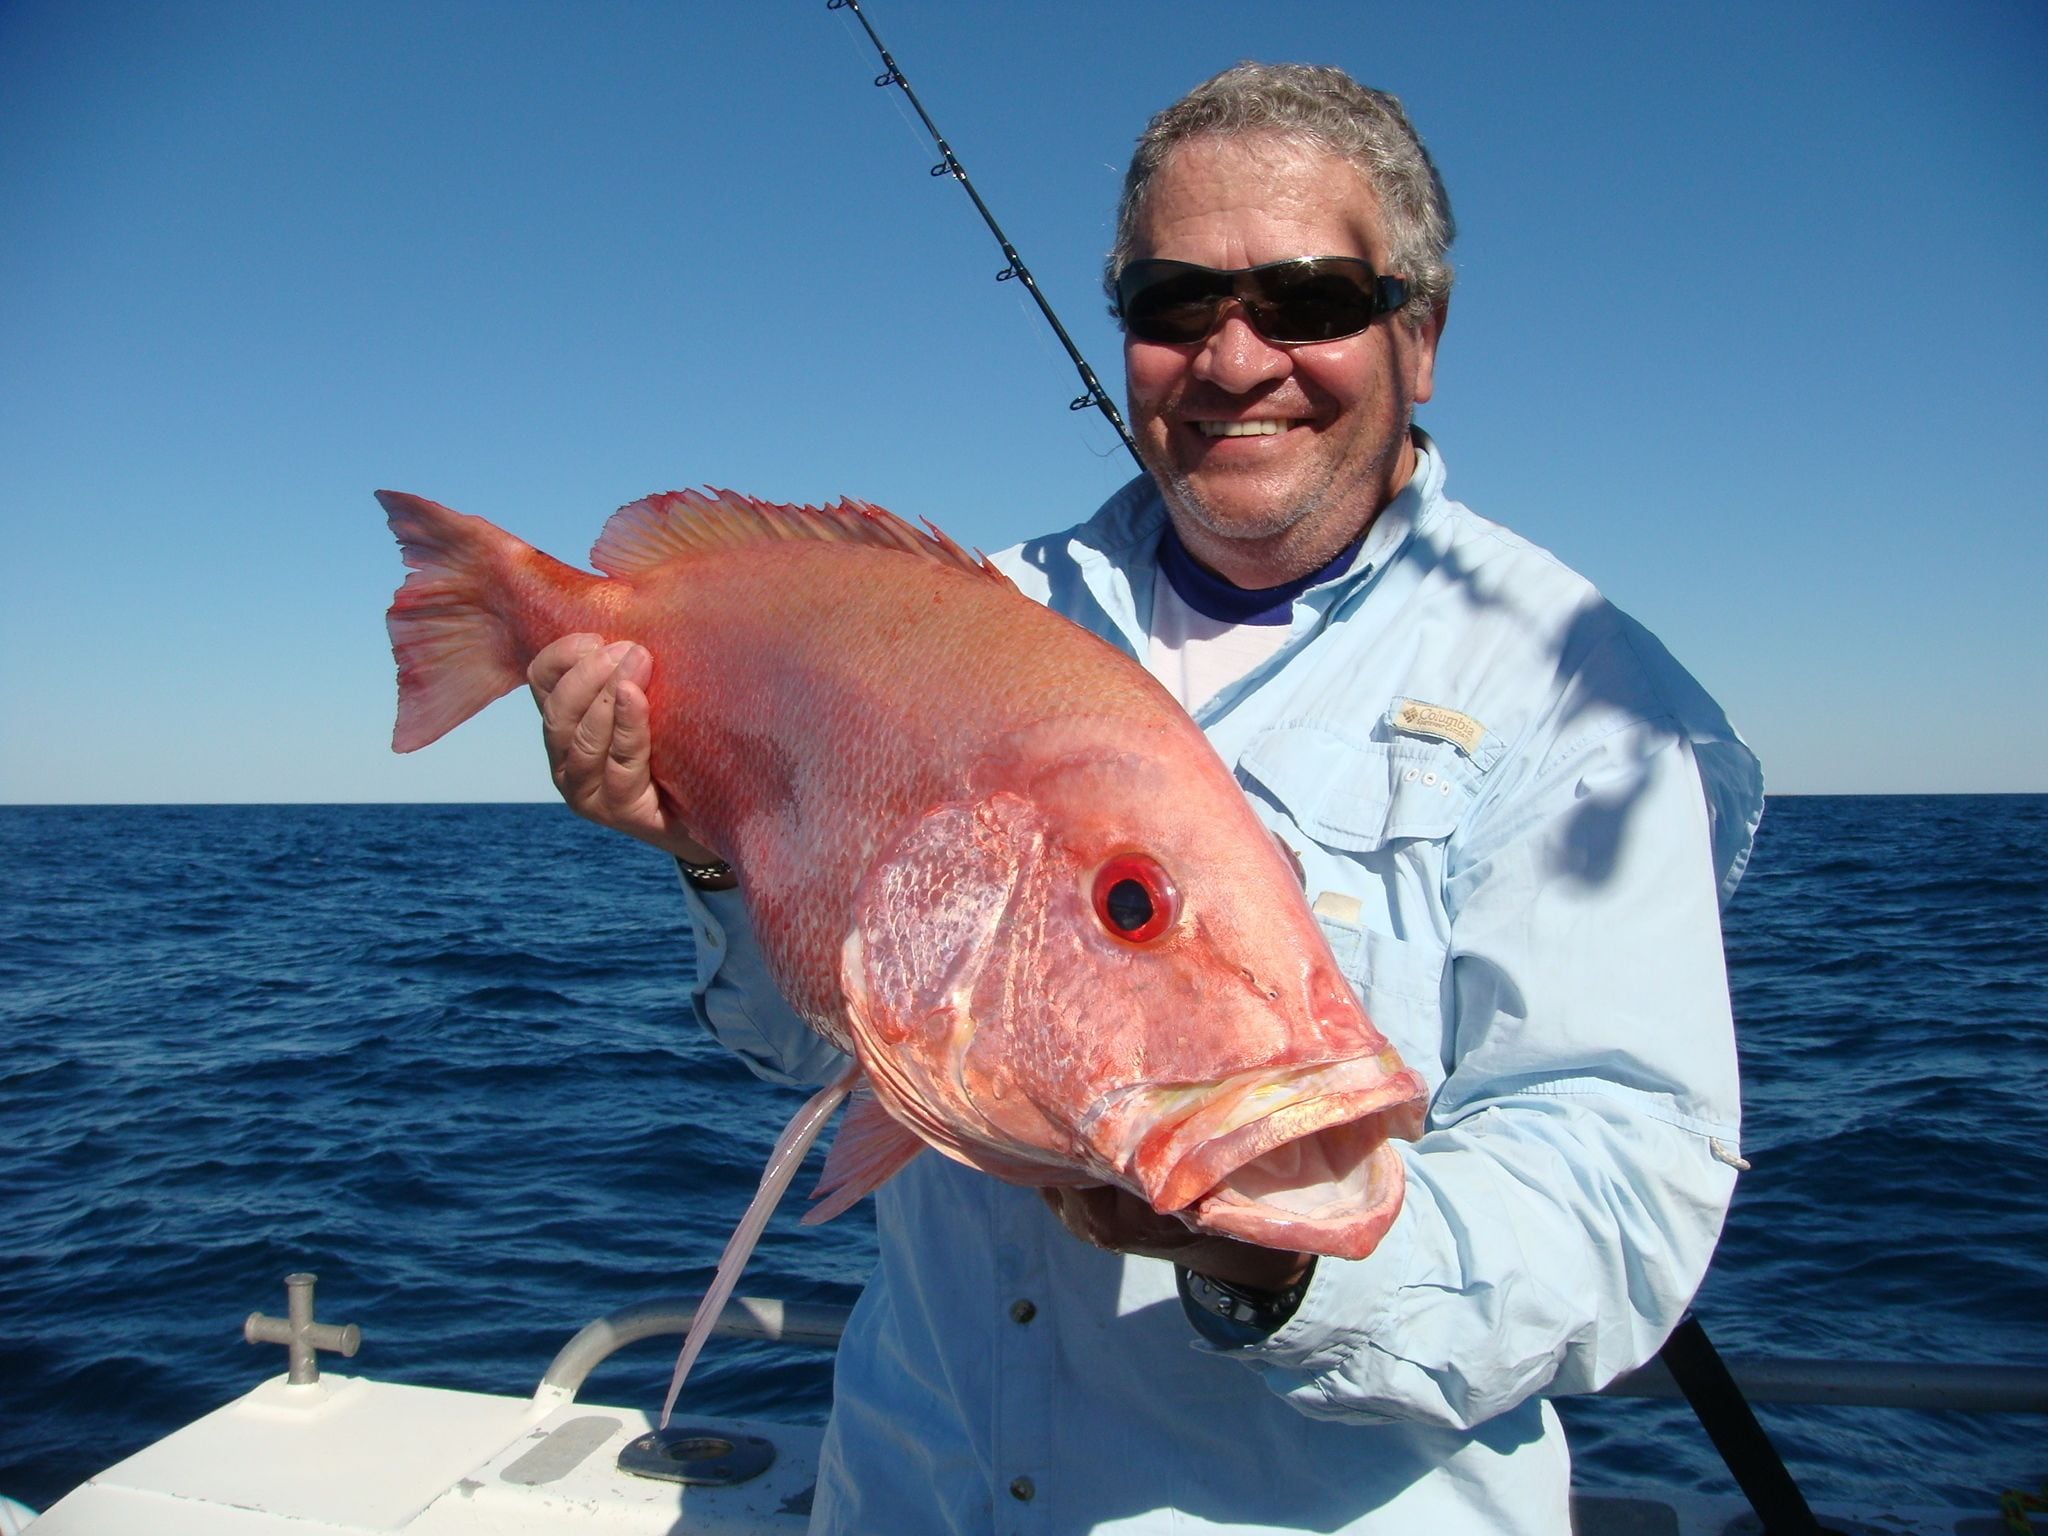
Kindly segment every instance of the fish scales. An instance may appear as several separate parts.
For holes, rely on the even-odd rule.
[[[746,547],[723,550],[637,593],[622,630],[682,664],[658,671],[647,692],[654,716],[677,724],[655,735],[655,777],[672,791],[693,834],[746,871],[756,921],[788,939],[770,952],[784,993],[806,1022],[850,1049],[837,973],[853,890],[886,830],[956,794],[990,744],[1043,719],[1086,711],[1143,716],[1169,702],[1144,673],[1108,667],[1070,644],[1071,624],[987,578],[887,549],[820,544],[779,548],[771,561]]]
[[[587,631],[647,647],[653,778],[692,835],[733,860],[763,959],[799,1017],[854,1058],[881,1111],[850,1114],[828,1161],[819,1212],[839,1211],[926,1147],[1015,1183],[1120,1185],[1195,1229],[1285,1248],[1357,1257],[1374,1247],[1400,1208],[1402,1165],[1393,1140],[1419,1133],[1423,1086],[1372,1025],[1338,971],[1286,858],[1187,714],[1127,655],[1020,594],[988,564],[873,507],[784,508],[718,492],[650,497],[615,514],[591,555],[603,577],[557,563],[489,524],[411,496],[379,493],[412,571],[389,616],[400,673],[399,750],[421,747],[521,681],[531,656],[561,634]]]

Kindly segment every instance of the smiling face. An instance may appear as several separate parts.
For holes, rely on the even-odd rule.
[[[1197,559],[1240,587],[1276,586],[1314,570],[1342,549],[1403,486],[1415,468],[1408,427],[1412,406],[1429,398],[1441,314],[1414,329],[1397,316],[1383,316],[1361,334],[1326,342],[1281,346],[1262,339],[1236,304],[1229,304],[1206,340],[1178,345],[1125,338],[1128,409],[1142,460],[1159,482],[1181,540]],[[1145,192],[1133,255],[1232,269],[1303,256],[1358,256],[1387,273],[1387,245],[1374,192],[1351,163],[1325,151],[1258,135],[1191,139],[1173,150]]]

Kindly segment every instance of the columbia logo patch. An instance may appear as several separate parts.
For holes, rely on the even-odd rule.
[[[1397,701],[1388,718],[1392,727],[1405,733],[1444,741],[1456,746],[1469,758],[1475,755],[1485,735],[1485,729],[1479,721],[1461,712],[1411,699]]]

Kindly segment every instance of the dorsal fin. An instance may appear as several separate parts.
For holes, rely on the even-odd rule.
[[[824,507],[781,505],[709,487],[650,496],[620,509],[609,520],[589,555],[592,565],[610,577],[630,579],[702,551],[767,540],[811,540],[836,541],[893,549],[931,559],[1011,585],[1006,577],[984,557],[965,550],[927,521],[924,533],[882,508],[849,499]]]

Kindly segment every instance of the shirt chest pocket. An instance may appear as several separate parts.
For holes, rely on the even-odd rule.
[[[1360,994],[1376,1024],[1435,1088],[1442,1076],[1444,974],[1450,938],[1443,888],[1448,843],[1478,792],[1480,773],[1449,743],[1401,738],[1389,742],[1358,738],[1325,727],[1297,725],[1272,729],[1254,740],[1238,761],[1241,779],[1276,831],[1295,848],[1302,861],[1309,895],[1339,967]]]
[[[1238,761],[1240,777],[1311,839],[1333,850],[1367,859],[1442,850],[1463,819],[1478,791],[1480,774],[1452,744],[1404,737],[1390,741],[1356,738],[1325,726],[1292,725],[1272,728],[1253,739]]]

